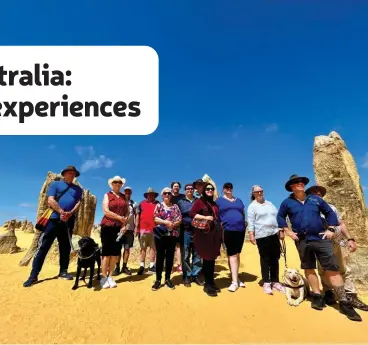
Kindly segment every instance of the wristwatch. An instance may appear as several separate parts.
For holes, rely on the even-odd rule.
[[[351,241],[356,242],[354,238],[350,238],[346,241]]]
[[[331,227],[330,228],[329,226],[328,231],[335,232],[335,228]]]

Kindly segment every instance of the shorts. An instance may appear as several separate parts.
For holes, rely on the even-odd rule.
[[[121,253],[121,245],[118,241],[117,243],[116,240],[120,231],[121,227],[119,226],[109,226],[103,225],[101,226],[101,230],[100,237],[101,235],[102,252],[102,256],[119,256]]]
[[[149,247],[153,249],[155,249],[154,234],[152,233],[143,233],[141,234],[140,235],[139,241],[140,243],[141,249],[146,249]]]
[[[319,240],[310,240],[302,239],[295,242],[299,255],[301,262],[301,269],[316,269],[317,267],[316,258],[324,271],[330,271],[339,272],[339,266],[336,258],[334,254],[333,245],[332,241],[323,239]]]
[[[134,241],[134,231],[130,230],[128,230],[122,237],[119,242],[120,246],[120,248],[129,249],[133,247]]]
[[[228,256],[232,256],[238,254],[240,254],[242,250],[245,238],[245,231],[241,231],[225,230],[224,233],[224,244]]]

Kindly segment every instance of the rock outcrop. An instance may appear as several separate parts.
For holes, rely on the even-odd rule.
[[[15,229],[16,223],[15,219],[8,224],[8,231],[4,234],[0,235],[0,254],[12,254],[21,251],[21,248],[17,246],[17,238],[15,234]]]
[[[90,236],[94,223],[95,211],[97,202],[97,198],[91,194],[89,190],[84,189],[76,179],[72,182],[78,185],[83,189],[83,199],[81,203],[79,211],[77,215],[75,225],[72,233],[78,237],[73,236],[73,240],[85,236]],[[48,207],[47,196],[47,191],[50,184],[54,181],[62,180],[62,175],[48,172],[46,179],[41,188],[38,205],[36,220],[45,212]],[[32,258],[36,249],[40,234],[39,230],[35,230],[34,238],[31,246],[22,260],[19,265],[24,266],[28,265]],[[50,250],[50,252],[54,253],[56,249],[58,253],[57,245],[57,241]],[[48,257],[53,258],[55,254],[50,254]]]
[[[356,283],[367,288],[368,276],[368,223],[366,215],[366,206],[359,176],[354,159],[339,134],[335,132],[331,132],[328,136],[316,136],[314,144],[314,161],[313,161],[316,183],[323,186],[327,189],[325,200],[335,206],[341,214],[347,226],[349,231],[356,240],[358,244],[358,249],[354,255],[351,255],[351,264],[353,268]]]

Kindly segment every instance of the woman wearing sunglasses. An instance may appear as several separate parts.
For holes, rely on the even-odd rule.
[[[284,291],[283,287],[279,282],[279,261],[281,253],[281,248],[279,239],[283,237],[283,232],[280,233],[277,221],[277,209],[272,203],[264,198],[264,192],[262,187],[258,185],[252,186],[251,197],[251,203],[248,208],[248,227],[249,237],[252,244],[257,245],[260,257],[260,261],[264,292],[267,294],[272,294],[272,289],[282,292]]]
[[[190,214],[194,221],[194,247],[198,254],[203,259],[202,270],[205,279],[204,292],[211,296],[217,296],[217,292],[220,292],[214,281],[215,260],[220,255],[220,251],[222,236],[222,227],[219,218],[219,211],[218,206],[214,200],[214,186],[209,183],[205,183],[202,192],[201,197],[194,202]],[[195,222],[203,221],[209,226],[205,229]]]
[[[171,274],[173,266],[176,244],[178,240],[180,231],[179,226],[182,220],[182,216],[178,206],[172,203],[172,191],[170,187],[166,187],[162,190],[161,194],[163,201],[156,205],[154,213],[154,220],[157,225],[154,230],[154,236],[156,251],[156,280],[151,288],[154,291],[158,290],[161,286],[162,275],[164,264],[165,262],[165,285],[171,289],[175,289],[175,287],[171,281]]]

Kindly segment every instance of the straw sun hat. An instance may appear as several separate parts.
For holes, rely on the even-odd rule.
[[[112,185],[112,184],[114,181],[118,181],[122,182],[122,185],[123,187],[126,181],[126,179],[124,178],[119,177],[121,176],[115,176],[113,177],[108,180],[108,184],[111,189],[113,188]]]

